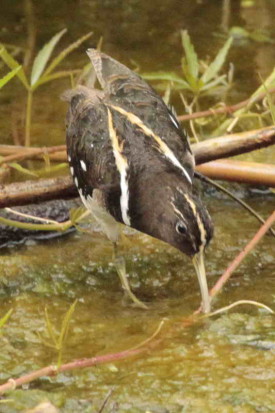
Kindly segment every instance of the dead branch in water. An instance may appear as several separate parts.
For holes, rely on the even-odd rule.
[[[16,183],[0,186],[0,208],[37,203],[48,200],[72,198],[79,195],[70,176],[49,179],[34,181],[26,181],[22,183]],[[236,155],[275,144],[275,126],[258,130],[225,136],[201,142],[192,146],[197,165],[224,157]],[[222,179],[240,182],[261,184],[271,186],[275,186],[275,167],[271,165],[267,167],[261,164],[251,164],[227,160],[225,161],[217,161],[213,164],[209,163],[199,166],[198,171],[203,173],[207,176],[217,179]],[[63,153],[63,160],[66,160],[66,154],[60,151],[66,147],[62,145],[48,148],[24,148],[16,147],[4,146],[0,147],[0,154],[6,153],[2,161],[6,166],[8,161],[28,159],[46,154]],[[14,150],[18,152],[11,152]]]
[[[213,297],[219,293],[224,285],[228,280],[232,274],[235,269],[241,264],[244,259],[257,244],[265,234],[271,227],[275,221],[275,210],[261,227],[251,240],[245,247],[237,256],[219,279],[210,292],[211,297]]]
[[[197,165],[214,160],[242,154],[270,146],[275,144],[275,127],[273,126],[251,131],[226,135],[219,137],[203,141],[192,145],[192,150],[196,160]],[[13,161],[18,161],[34,159],[42,159],[46,153],[52,161],[65,162],[67,161],[66,146],[64,145],[40,148],[6,145],[0,145],[0,156],[5,157],[0,161],[0,165]]]

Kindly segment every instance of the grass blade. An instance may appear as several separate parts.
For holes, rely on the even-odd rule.
[[[66,48],[55,58],[52,61],[46,70],[44,74],[45,75],[49,75],[56,67],[58,65],[72,52],[76,49],[85,41],[92,36],[93,32],[89,32],[74,42]]]
[[[28,91],[29,87],[29,84],[25,74],[21,66],[5,48],[6,47],[1,47],[0,52],[0,56],[9,68],[13,70],[18,68],[21,67],[16,74],[17,76]]]
[[[42,74],[51,55],[56,45],[67,30],[68,29],[64,29],[58,33],[54,36],[51,39],[48,43],[46,43],[38,53],[34,61],[32,69],[31,78],[31,86],[32,86],[38,81]]]
[[[3,327],[9,318],[13,310],[11,309],[1,318],[0,319],[0,330]]]
[[[190,88],[187,82],[182,79],[181,77],[176,74],[172,72],[159,71],[157,72],[151,72],[142,74],[142,77],[147,80],[158,80],[167,81],[179,84],[183,87],[188,89]]]
[[[221,48],[213,61],[206,70],[201,78],[204,83],[207,83],[215,77],[218,73],[222,67],[225,61],[230,47],[232,43],[233,39],[231,36],[225,43],[222,48]]]
[[[188,69],[193,78],[197,79],[198,77],[199,69],[199,65],[198,58],[193,45],[191,42],[190,38],[187,31],[186,30],[181,32],[182,42],[182,43],[185,53]]]
[[[35,172],[21,166],[19,163],[14,162],[12,163],[7,164],[12,168],[23,174],[35,177],[39,177],[38,176]]]
[[[72,75],[76,75],[82,72],[81,71],[80,69],[73,69],[75,70],[61,71],[57,71],[52,74],[48,75],[45,75],[45,74],[38,80],[33,88],[34,91],[38,86],[51,81],[54,80],[66,77],[70,77]]]
[[[202,87],[201,91],[206,91],[217,86],[218,85],[226,86],[226,75],[222,75],[220,76],[219,76],[213,80],[206,84]]]
[[[60,347],[63,347],[67,337],[69,329],[69,324],[71,320],[73,314],[75,310],[75,308],[77,304],[77,300],[75,300],[71,306],[70,306],[68,311],[67,311],[63,320],[62,323],[60,335],[58,341]]]
[[[20,70],[22,69],[22,66],[18,66],[18,67],[14,69],[8,73],[2,78],[0,80],[0,89],[14,77],[19,71]]]

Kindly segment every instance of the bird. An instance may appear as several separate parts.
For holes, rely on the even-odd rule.
[[[194,173],[195,163],[186,132],[181,127],[174,113],[152,87],[135,72],[106,54],[94,49],[88,49],[87,53],[93,66],[101,90],[88,86],[78,85],[75,89],[66,91],[63,97],[69,104],[66,120],[66,138],[68,162],[73,179],[84,205],[92,214],[114,246],[114,262],[124,290],[136,306],[148,308],[131,290],[123,256],[119,255],[118,246],[121,223],[167,243],[174,247],[192,259],[198,278],[202,298],[201,309],[207,314],[210,310],[210,301],[204,263],[204,251],[213,236],[213,223],[207,210],[196,193],[194,186]]]

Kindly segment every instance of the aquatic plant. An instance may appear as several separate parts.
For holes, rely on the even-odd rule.
[[[58,358],[57,359],[57,370],[61,366],[63,353],[67,339],[69,330],[69,325],[76,307],[77,301],[76,299],[65,314],[60,326],[59,332],[57,327],[53,325],[52,321],[50,320],[47,308],[45,308],[45,331],[46,339],[40,334],[38,334],[43,344],[48,347],[54,349],[57,353]]]
[[[0,89],[7,83],[21,70],[21,66],[18,66],[18,67],[12,70],[5,75],[5,76],[0,79]],[[1,55],[2,48],[0,49],[0,53]]]
[[[49,42],[44,45],[37,54],[34,60],[31,71],[30,79],[27,78],[27,74],[19,63],[4,46],[1,47],[0,52],[0,56],[10,69],[17,72],[14,73],[19,79],[27,92],[27,99],[25,123],[25,146],[29,146],[31,142],[31,124],[33,100],[33,94],[41,85],[60,78],[68,77],[72,78],[74,74],[82,72],[78,69],[57,71],[55,70],[66,57],[77,48],[92,35],[92,32],[87,33],[64,49],[49,63],[49,61],[57,45],[62,37],[65,33],[67,29],[63,29],[52,37]]]
[[[13,310],[11,309],[1,318],[0,319],[0,334],[1,336],[1,331],[3,327],[6,323],[10,317],[12,313]]]
[[[202,94],[213,92],[217,87],[228,86],[229,83],[226,74],[219,75],[225,61],[232,42],[232,37],[228,38],[211,63],[207,64],[206,62],[200,61],[187,31],[186,30],[181,32],[181,38],[184,51],[184,55],[181,60],[182,76],[177,75],[175,72],[168,72],[168,71],[144,73],[142,76],[148,80],[157,80],[172,83],[172,88],[178,90],[185,90],[190,92],[196,100]]]

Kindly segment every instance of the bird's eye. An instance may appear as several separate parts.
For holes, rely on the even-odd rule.
[[[187,229],[186,225],[181,221],[179,221],[176,225],[176,230],[180,235],[181,233],[181,235],[186,233]]]

